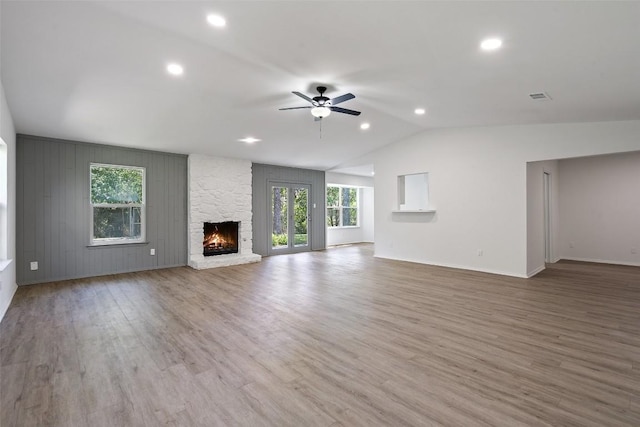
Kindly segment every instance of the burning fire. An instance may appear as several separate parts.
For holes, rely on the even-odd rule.
[[[231,222],[213,223],[204,223],[203,250],[203,255],[206,256],[238,253],[238,223]]]
[[[214,248],[222,248],[227,247],[228,243],[224,238],[217,233],[218,229],[216,225],[215,230],[216,231],[208,236],[205,236],[203,243],[205,247]]]

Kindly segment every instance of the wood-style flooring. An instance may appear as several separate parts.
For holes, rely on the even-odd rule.
[[[316,252],[265,258],[262,263],[198,271],[186,267],[20,287],[0,327],[0,397],[2,426],[375,426],[640,426],[640,268],[560,262],[528,280],[373,258],[371,245],[359,245]]]

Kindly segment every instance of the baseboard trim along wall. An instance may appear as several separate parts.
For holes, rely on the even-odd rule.
[[[131,269],[123,271],[120,271],[113,273],[90,274],[81,276],[55,278],[48,281],[47,282],[37,281],[20,283],[19,287],[20,286],[26,286],[49,283],[58,282],[63,282],[65,281],[79,279],[96,278],[121,274],[137,273],[138,272],[158,270],[182,267],[186,267],[186,264],[177,264],[173,265],[169,265],[157,266],[149,268],[145,268],[144,270],[138,269]]]
[[[640,263],[629,262],[621,261],[610,260],[598,259],[587,258],[571,257],[562,257],[561,260],[571,261],[586,262],[593,263],[606,264],[626,266],[631,266],[640,267]]]
[[[530,278],[536,275],[546,269],[546,265],[542,265],[537,268],[533,270],[527,274],[527,278]]]
[[[407,259],[384,256],[375,255],[373,256],[377,258],[408,262],[426,265],[464,270],[480,272],[485,273],[526,279],[530,277],[520,274],[513,272],[508,272],[496,270],[473,267],[460,265],[439,263],[427,262],[416,260]]]

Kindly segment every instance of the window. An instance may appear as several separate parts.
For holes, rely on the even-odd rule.
[[[327,227],[356,227],[359,225],[358,220],[358,189],[353,187],[327,186]]]
[[[8,228],[7,217],[8,212],[7,208],[8,204],[8,157],[7,146],[4,141],[0,137],[0,261],[8,258]]]
[[[145,236],[145,169],[140,167],[123,166],[99,164],[90,164],[90,172],[91,236],[91,245],[116,244],[142,242]]]

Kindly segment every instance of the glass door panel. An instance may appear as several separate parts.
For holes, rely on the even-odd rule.
[[[288,187],[272,186],[271,198],[272,218],[272,249],[281,249],[289,247],[288,212],[288,199],[289,191]]]
[[[307,188],[301,187],[295,187],[292,189],[294,196],[294,230],[295,232],[293,241],[295,247],[303,247],[308,246],[309,242],[308,235],[308,206],[309,192]]]
[[[274,183],[270,185],[271,190],[270,209],[270,234],[271,242],[270,253],[289,253],[310,250],[310,213],[309,209],[310,185],[281,183]]]

